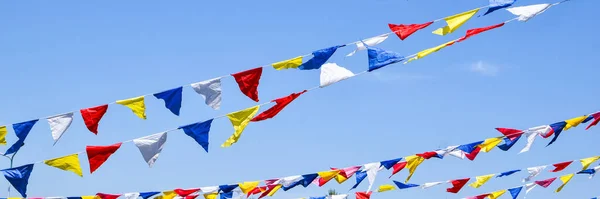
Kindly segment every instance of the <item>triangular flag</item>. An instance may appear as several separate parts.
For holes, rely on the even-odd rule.
[[[450,45],[454,43],[454,41],[450,41],[450,42],[445,43],[438,46],[421,51],[417,53],[417,55],[409,59],[406,63],[419,59],[423,58],[424,57],[429,55],[430,54],[438,51],[445,47]]]
[[[411,35],[417,31],[427,27],[432,24],[434,23],[432,22],[426,22],[428,23],[418,24],[410,24],[406,25],[402,24],[395,25],[397,24],[388,24],[389,27],[391,31],[395,33],[401,40],[404,40]]]
[[[97,196],[101,199],[116,199],[121,196],[119,195],[121,194],[116,195],[118,194],[109,194],[101,193],[97,193],[96,196]]]
[[[494,25],[485,27],[472,29],[467,30],[466,35],[458,39],[456,42],[461,42],[473,36],[481,33],[487,31],[497,28],[501,27],[505,24],[503,23],[502,23]]]
[[[108,108],[107,104],[99,106],[79,110],[83,119],[85,124],[89,131],[95,134],[99,133],[98,132],[98,126],[100,121],[106,112]]]
[[[233,198],[233,192],[229,192],[225,193],[220,193],[220,199],[229,199]]]
[[[345,56],[352,56],[358,51],[365,50],[368,48],[364,45],[366,44],[368,46],[374,46],[379,44],[386,40],[389,36],[389,34],[385,34],[381,35],[363,40],[355,43],[357,47],[356,49],[347,55]]]
[[[482,148],[478,147],[476,148],[470,153],[465,154],[465,157],[470,160],[473,161],[474,161],[477,156],[481,150],[481,149]]]
[[[582,164],[583,168],[582,170],[586,170],[591,164],[599,159],[600,159],[600,156],[596,156],[592,157],[586,158],[580,160],[581,164]]]
[[[413,155],[414,156],[409,156],[405,158],[407,162],[406,168],[409,170],[409,174],[405,181],[405,183],[407,183],[413,175],[419,165],[424,162],[425,159],[424,158],[419,156]]]
[[[195,83],[194,83],[190,85],[194,90],[194,91],[202,96],[205,100],[205,104],[216,110],[220,109],[221,101],[221,96],[222,92],[221,83],[221,78],[214,78],[216,79],[212,79]]]
[[[159,133],[139,138],[133,140],[133,142],[138,148],[144,159],[151,168],[159,156],[160,152],[162,151],[163,147],[167,140],[167,132],[162,132],[164,133]]]
[[[348,194],[340,194],[338,195],[331,195],[327,198],[330,199],[346,199],[348,196]]]
[[[327,48],[323,49],[312,52],[313,57],[298,67],[301,70],[307,70],[318,69],[325,63],[329,60],[329,59],[335,52],[340,46],[334,46]]]
[[[380,162],[376,162],[374,163],[370,163],[363,165],[363,170],[367,172],[366,173],[369,183],[368,191],[371,191],[372,185],[373,185],[376,178],[378,172],[381,166]]]
[[[367,172],[364,170],[359,170],[360,171],[356,172],[356,175],[355,176],[356,182],[351,189],[351,190],[357,188],[360,184],[367,176]]]
[[[7,144],[6,137],[6,136],[8,133],[6,126],[0,126],[0,145],[5,145]]]
[[[489,197],[491,199],[496,199],[498,198],[507,192],[507,190],[501,190],[493,192],[489,195]]]
[[[247,194],[254,189],[259,185],[260,181],[254,181],[250,182],[246,182],[240,183],[238,185],[243,193],[246,194]]]
[[[554,192],[558,192],[557,193],[561,191],[567,183],[571,180],[574,175],[575,174],[570,174],[562,176],[559,179],[564,183]]]
[[[50,117],[47,118],[51,131],[51,134],[55,144],[62,136],[70,126],[73,120],[73,115],[75,115],[71,112],[72,113],[67,113]]]
[[[542,13],[546,10],[551,7],[551,4],[538,4],[534,5],[524,6],[511,8],[505,9],[515,15],[517,15],[519,21],[527,21],[532,18]]]
[[[342,169],[331,168],[333,169],[331,170],[340,170],[340,173],[335,176],[335,180],[340,184],[344,182],[349,178],[355,174],[362,166],[352,166],[354,167],[349,167]],[[286,185],[284,183],[284,189]]]
[[[238,187],[238,184],[234,184],[230,185],[220,185],[219,187],[220,191],[226,193],[231,192]]]
[[[25,165],[13,168],[1,170],[3,174],[9,183],[19,192],[22,197],[26,198],[27,196],[26,191],[27,193],[27,187],[29,178],[34,166],[33,164],[27,164],[29,165]]]
[[[497,177],[496,175],[497,178],[511,175],[517,172],[519,172],[522,170],[513,170],[509,171],[500,173]]]
[[[416,184],[411,184],[407,183],[407,184],[401,182],[395,181],[393,181],[399,189],[404,189],[416,187],[421,186]]]
[[[391,176],[390,177],[390,178],[397,173],[406,167],[407,163],[408,162],[400,162],[396,163],[393,167],[393,171]]]
[[[355,193],[356,199],[370,199],[370,197],[372,192],[368,191],[370,192],[357,192]]]
[[[124,199],[138,199],[139,196],[140,198],[140,193],[136,192],[132,192],[134,193],[127,193],[123,194]]]
[[[271,101],[277,103],[274,106],[264,111],[255,117],[250,121],[254,122],[261,121],[275,117],[275,116],[294,100],[304,93],[308,91],[305,90],[304,91],[297,93],[293,93],[287,96],[283,97],[273,100]]]
[[[322,186],[328,182],[332,179],[338,174],[340,173],[340,170],[332,170],[330,171],[322,171],[317,173],[319,176],[320,177],[319,182],[319,186]]]
[[[327,63],[322,66],[320,76],[320,87],[322,88],[354,76],[354,73],[347,69],[338,65],[335,63]]]
[[[231,74],[235,79],[242,93],[247,96],[251,99],[257,102],[259,101],[258,92],[258,88],[260,81],[262,73],[263,68],[261,67],[257,67],[259,68],[255,68],[237,73]]]
[[[545,188],[546,188],[552,184],[556,179],[556,177],[552,178],[544,180],[539,181],[535,181],[535,185],[536,184]]]
[[[428,151],[430,152],[425,152],[418,154],[415,155],[425,158],[423,159],[429,159],[435,157],[442,159],[441,158],[440,154],[436,153],[438,152],[433,151]]]
[[[32,128],[38,120],[39,119],[34,119],[36,120],[32,120],[24,122],[13,124],[13,129],[15,133],[18,138],[18,141],[14,143],[13,144],[5,153],[4,155],[15,153],[24,145],[25,140]]]
[[[105,146],[86,146],[86,152],[88,157],[90,168],[90,173],[92,173],[97,169],[114,153],[119,149],[122,143],[116,143],[116,144]]]
[[[468,185],[474,188],[478,188],[485,184],[488,181],[496,174],[489,174],[491,175],[478,176],[476,177],[476,181]]]
[[[137,116],[142,119],[146,119],[145,109],[145,103],[144,96],[139,96],[141,97],[136,97],[123,100],[120,100],[116,101],[116,103],[127,107],[132,110],[133,113]]]
[[[168,109],[174,114],[178,116],[180,115],[180,111],[182,102],[182,93],[183,87],[180,87],[172,89],[157,93],[153,95],[158,99],[160,99],[164,100],[165,106]]]
[[[479,147],[480,147],[482,151],[487,152],[491,151],[494,148],[500,143],[503,141],[502,137],[498,137],[494,138],[490,138],[485,140]]]
[[[147,199],[151,197],[160,193],[161,192],[142,192],[138,195],[144,199]]]
[[[303,187],[308,187],[318,176],[319,175],[315,173],[313,174],[308,174],[302,175],[303,179],[301,180]]]
[[[206,193],[202,195],[206,198],[204,199],[216,199],[218,195],[218,193],[214,192],[216,193]]]
[[[553,170],[549,172],[559,172],[563,170],[570,165],[573,161],[566,161],[568,162],[563,162],[554,164],[552,165],[556,168]]]
[[[586,130],[587,130],[593,126],[597,125],[600,121],[600,112],[599,112],[592,114],[590,117],[594,119],[586,128]]]
[[[549,142],[547,146],[548,146],[554,143],[557,139],[562,131],[563,131],[564,127],[566,127],[567,123],[563,121],[562,122],[558,122],[550,125],[551,129],[552,129],[550,133],[548,134],[554,134],[554,136],[550,142]]]
[[[465,199],[484,199],[491,195],[492,194],[487,193],[485,194],[480,195],[464,198]]]
[[[547,166],[536,166],[538,167],[533,167],[527,168],[527,170],[529,174],[529,176],[524,179],[523,178],[523,182],[525,182],[529,181],[540,174],[543,170],[545,170]]]
[[[177,197],[177,193],[174,192],[176,191],[164,191],[162,192],[163,194],[164,195],[158,196],[162,198],[159,199],[175,199],[173,198]],[[154,199],[158,199],[159,198],[157,197]]]
[[[189,195],[185,197],[183,198],[185,199],[195,199],[200,195],[196,194],[191,194],[193,195]]]
[[[259,105],[252,107],[240,111],[234,112],[227,114],[227,116],[231,122],[234,128],[234,134],[225,141],[226,142],[221,145],[221,147],[230,147],[230,146],[238,141],[242,133],[252,118],[255,116],[259,109]]]
[[[270,197],[274,195],[274,194],[283,186],[279,184],[277,185],[268,185],[268,190],[264,192],[260,197],[259,195],[259,199],[263,197],[268,196]]]
[[[453,32],[460,27],[473,16],[479,11],[479,8],[472,10],[444,18],[448,25],[446,26],[433,31],[434,34],[441,35],[446,35]]]
[[[519,152],[519,154],[522,153],[529,151],[535,140],[539,134],[537,133],[528,133],[527,136],[527,143],[525,147]]]
[[[177,189],[173,190],[178,196],[185,197],[192,194],[200,191],[200,188],[195,188],[191,189]]]
[[[425,183],[421,185],[422,190],[423,189],[427,189],[432,187],[435,186],[445,183],[447,182],[431,182],[429,183]]]
[[[586,115],[584,116],[582,116],[573,118],[566,120],[565,119],[566,125],[563,130],[564,131],[565,131],[573,127],[576,127],[584,121],[588,116]]]
[[[209,140],[209,134],[211,126],[213,119],[211,119],[206,121],[198,123],[191,124],[179,127],[179,129],[182,129],[186,135],[190,136],[192,138],[208,152]]]
[[[458,193],[470,179],[471,178],[466,178],[464,179],[459,179],[450,181],[450,182],[452,185],[452,187],[448,188],[447,187],[447,192],[454,193]]]
[[[72,154],[70,155],[69,155],[44,161],[44,163],[50,166],[66,171],[70,171],[82,177],[83,177],[82,172],[82,170],[79,161],[78,154]]]
[[[523,187],[515,187],[517,188],[512,188],[507,190],[512,194],[510,195],[514,198],[512,199],[516,199],[521,191]]]
[[[202,187],[200,188],[203,193],[208,193],[217,192],[221,189],[220,188],[219,186],[211,186],[209,187]]]
[[[504,151],[507,151],[514,146],[521,137],[521,135],[515,138],[517,139],[512,140],[506,137],[504,139],[503,137],[504,143],[500,145],[498,145],[498,148]]]
[[[391,64],[393,64],[405,60],[405,57],[401,55],[398,53],[391,51],[387,51],[379,48],[367,46],[368,52],[369,69],[367,70],[370,72]]]
[[[500,132],[505,136],[511,140],[514,140],[521,136],[524,132],[522,130],[507,128],[496,128],[496,130]]]
[[[402,158],[397,158],[395,159],[382,161],[380,162],[381,166],[388,170],[398,163],[398,162],[402,160]]]
[[[528,194],[531,190],[537,186],[537,184],[535,183],[531,183],[527,184],[524,186],[526,190],[526,194]]]
[[[396,187],[393,187],[395,186],[388,184],[383,185],[379,186],[378,191],[378,192],[382,192],[391,191],[396,189]]]
[[[500,9],[506,8],[512,6],[512,4],[514,4],[516,0],[489,0],[489,4],[488,9],[483,15],[484,16],[493,12]]]
[[[289,69],[293,69],[297,68],[302,64],[303,56],[299,56],[297,57],[279,62],[273,63],[272,65],[274,69],[278,70]]]

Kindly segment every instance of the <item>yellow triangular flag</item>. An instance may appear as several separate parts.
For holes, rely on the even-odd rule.
[[[476,9],[458,14],[444,18],[448,25],[446,26],[433,31],[434,34],[441,35],[446,35],[453,32],[461,26],[478,12],[479,8]]]
[[[476,181],[468,185],[474,188],[478,188],[485,184],[488,181],[496,174],[489,174],[491,175],[478,176],[476,177]]]
[[[135,115],[142,119],[146,119],[145,108],[144,96],[140,96],[140,97],[131,98],[129,99],[115,101],[117,102],[115,103],[120,104],[125,106],[131,109]]]
[[[406,168],[409,170],[409,175],[405,181],[405,183],[409,183],[408,182],[413,175],[417,168],[425,159],[422,157],[416,155],[412,155],[412,156],[405,157],[405,159],[407,162]]]
[[[283,185],[279,184],[276,186],[272,188],[274,189],[271,189],[267,195],[268,196],[270,197],[274,195],[282,186]]]
[[[204,198],[207,199],[216,199],[218,194],[219,193],[214,192],[216,193],[209,193],[203,194]]]
[[[294,68],[298,68],[302,63],[303,56],[299,56],[291,59],[275,63],[272,64],[273,68],[277,70],[289,69]]]
[[[99,197],[94,195],[95,196],[81,196],[82,199],[99,199]]]
[[[335,180],[339,183],[337,184],[341,184],[347,180],[349,178],[347,178],[343,175],[341,173],[341,172],[335,176]]]
[[[500,197],[501,196],[506,193],[507,190],[502,190],[493,192],[489,195],[487,196],[491,199],[496,199]]]
[[[396,188],[395,186],[388,184],[384,184],[386,185],[382,185],[378,188],[378,192],[383,192],[395,190]]]
[[[235,131],[233,135],[226,140],[221,146],[222,147],[230,147],[230,146],[238,141],[242,133],[250,121],[257,113],[259,109],[259,105],[252,107],[240,111],[234,112],[227,114],[227,116],[230,120],[233,126]]]
[[[566,125],[563,130],[564,131],[565,131],[573,127],[575,127],[582,123],[588,116],[586,115],[584,116],[582,116],[573,118],[566,120],[565,119]]]
[[[558,192],[557,193],[561,191],[567,183],[571,180],[574,175],[575,174],[570,174],[562,176],[559,179],[564,183],[554,192]]]
[[[416,56],[409,59],[406,63],[419,59],[420,59],[434,52],[436,52],[440,50],[445,47],[454,42],[455,41],[452,41],[445,43],[435,47],[431,48],[418,52]]]
[[[488,152],[490,151],[503,141],[503,137],[498,137],[494,138],[489,138],[487,139],[481,144],[479,146],[483,152]]]
[[[329,171],[322,171],[317,173],[320,178],[321,178],[327,182],[333,178],[340,173],[340,170],[331,170]]]
[[[599,159],[600,159],[600,156],[596,156],[592,157],[586,158],[580,160],[581,164],[582,164],[583,168],[582,170],[586,170],[591,164]]]
[[[260,181],[251,181],[253,182],[248,182],[238,183],[238,185],[243,193],[246,194],[251,191],[259,185]]]
[[[0,126],[0,145],[5,145],[7,144],[6,137],[7,133],[7,129],[6,126]]]
[[[78,154],[73,154],[69,155],[44,161],[44,163],[50,166],[61,169],[62,170],[74,172],[76,174],[82,177],[83,177],[82,172],[79,161]]]
[[[173,199],[177,196],[179,195],[176,192],[172,191],[165,191],[161,193],[163,193],[163,195],[158,196],[153,199]]]

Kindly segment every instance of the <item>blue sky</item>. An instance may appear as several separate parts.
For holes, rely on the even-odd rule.
[[[208,153],[181,132],[170,133],[164,149],[153,168],[149,168],[133,144],[127,143],[91,176],[85,157],[81,155],[84,178],[40,164],[36,165],[31,178],[28,192],[30,196],[70,196],[162,190],[208,186],[301,174],[401,157],[446,146],[467,143],[498,135],[494,127],[526,128],[546,124],[597,111],[593,81],[600,70],[596,67],[595,50],[599,43],[592,15],[600,2],[580,0],[560,5],[525,23],[516,22],[478,36],[406,65],[398,64],[301,96],[275,119],[251,124],[237,144],[227,150],[218,147],[234,131],[226,119],[215,120],[210,136],[211,145]],[[0,8],[0,61],[3,73],[0,83],[4,101],[0,105],[0,123],[9,124],[66,112],[159,91],[291,58],[318,49],[371,37],[388,31],[387,23],[421,23],[486,5],[488,1],[389,1],[326,1],[308,0],[303,2],[271,1],[250,2],[190,1],[165,2],[125,1],[82,2],[78,1],[5,1]],[[148,120],[140,120],[125,107],[112,105],[102,120],[98,136],[88,132],[78,114],[70,129],[54,148],[47,122],[41,121],[35,126],[14,163],[19,165],[82,151],[86,145],[107,145],[163,131],[181,125],[204,120],[256,104],[240,93],[232,78],[223,81],[223,108],[217,112],[203,104],[203,100],[188,87],[184,89],[183,106],[180,117],[173,116],[159,100],[149,97],[146,101]],[[598,155],[595,150],[598,128],[586,132],[580,127],[564,133],[553,146],[544,147],[549,140],[539,139],[530,152],[517,155],[524,141],[508,152],[497,150],[481,155],[473,162],[451,158],[424,162],[410,182],[420,183],[468,177]],[[403,41],[393,36],[378,47],[408,55],[462,36],[467,29],[495,24],[514,17],[501,9],[489,16],[474,18],[453,34],[443,37],[429,33],[445,24],[437,23]],[[318,85],[319,71],[278,70],[264,70],[258,93],[262,102]],[[458,194],[445,193],[445,186],[424,190],[416,189],[378,194],[373,198],[459,198],[519,185],[524,172],[510,177],[493,180],[479,189],[466,187]],[[553,193],[558,183],[547,189],[537,188],[526,198],[589,198],[600,193],[593,190],[600,182],[577,175],[560,194]],[[366,51],[345,59],[351,48],[342,48],[329,60],[358,73],[367,68]],[[330,187],[342,192],[353,185],[349,183],[280,192],[273,198],[291,198],[324,195]],[[556,1],[530,0],[519,1],[517,6]],[[391,183],[384,171],[375,185]],[[575,164],[564,173],[577,171],[581,165]],[[392,179],[402,181],[407,174],[403,172]],[[14,133],[10,130],[8,140],[15,141]],[[0,160],[1,167],[8,167],[8,161]],[[537,179],[556,176],[546,173]],[[0,187],[7,187],[7,181],[1,180]]]

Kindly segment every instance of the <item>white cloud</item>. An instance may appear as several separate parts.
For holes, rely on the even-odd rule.
[[[499,68],[496,66],[482,61],[478,61],[478,62],[471,64],[470,69],[473,72],[488,76],[494,76],[499,72]]]

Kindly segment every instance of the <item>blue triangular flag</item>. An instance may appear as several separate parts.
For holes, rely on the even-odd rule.
[[[179,127],[179,129],[182,129],[185,133],[187,135],[191,137],[199,144],[204,148],[206,152],[208,152],[209,140],[209,134],[211,126],[213,119],[209,119],[211,120],[203,121],[205,122],[191,124],[184,126]]]
[[[238,184],[233,184],[235,185],[220,185],[219,188],[222,193],[227,193],[231,192],[236,188],[238,187]]]
[[[39,119],[37,119],[29,121],[15,124],[13,124],[13,128],[18,139],[25,140],[25,139],[29,133],[32,128],[38,120]]]
[[[398,159],[386,160],[379,163],[388,170],[391,168],[397,163],[403,159],[401,158],[396,158]]]
[[[351,190],[356,188],[367,176],[367,171],[359,170],[361,171],[356,172],[355,176],[356,178],[356,183],[351,189]]]
[[[393,181],[399,189],[404,189],[416,187],[417,187],[421,185],[413,184],[407,184],[396,181]]]
[[[20,139],[18,140],[14,143],[13,144],[10,148],[8,148],[4,155],[7,155],[12,154],[16,152],[24,145],[24,141]]]
[[[382,49],[374,47],[368,47],[367,45],[368,53],[369,68],[368,71],[370,72],[388,65],[391,64],[399,62],[405,60],[405,57],[395,52],[390,51],[386,51]]]
[[[282,189],[285,191],[287,191],[297,186],[302,184],[302,180],[297,180],[299,181],[295,181],[287,186],[284,185],[283,187],[282,185]]]
[[[553,133],[554,131],[554,136],[550,142],[547,146],[551,145],[552,144],[556,141],[560,134],[563,130],[567,123],[565,121],[561,121],[550,125],[550,128],[551,126]]]
[[[508,171],[500,173],[498,176],[495,176],[498,178],[511,175],[517,172],[519,172],[522,170],[511,170],[513,171]]]
[[[161,192],[141,192],[139,196],[143,198],[143,199],[147,199],[151,197],[160,193]]]
[[[475,150],[475,148],[479,145],[483,143],[483,141],[479,141],[477,142],[476,142],[468,144],[461,145],[456,148],[457,149],[458,149],[466,153],[470,153],[469,154]]]
[[[220,199],[228,199],[233,198],[233,193],[231,190],[230,192],[220,193]]]
[[[154,94],[154,96],[158,99],[163,99],[165,103],[165,107],[171,111],[171,112],[179,117],[182,100],[182,91],[183,87],[180,87],[173,89]]]
[[[594,169],[588,169],[580,171],[576,174],[588,174],[592,175],[596,173],[596,170]]]
[[[312,52],[313,56],[313,58],[312,58],[301,65],[298,68],[302,70],[306,70],[319,69],[335,52],[340,46],[333,46],[335,47],[331,47],[319,50]]]
[[[325,199],[328,197],[324,196],[320,196],[322,197],[311,197],[308,199]]]
[[[301,181],[303,186],[306,187],[310,185],[318,176],[318,174],[314,173],[316,174],[310,174],[302,175],[303,179]]]
[[[518,187],[516,188],[512,188],[507,190],[512,194],[510,195],[514,198],[512,199],[516,199],[521,191],[522,189],[522,187]]]
[[[493,12],[500,9],[506,8],[512,6],[515,2],[517,0],[490,0],[489,3],[489,7],[486,13],[485,13],[481,16],[484,16]]]
[[[33,164],[27,164],[29,165],[25,165],[9,169],[1,170],[5,177],[16,190],[20,193],[22,197],[26,198],[27,196],[26,191],[27,193],[27,187],[29,178],[34,166]]]
[[[515,139],[511,141],[509,137],[504,138],[504,143],[500,145],[498,145],[498,148],[504,151],[507,151],[514,146],[514,144],[522,137],[521,135],[515,138]]]
[[[589,115],[582,123],[586,123],[589,122],[589,121],[594,119],[594,116],[593,115]]]

